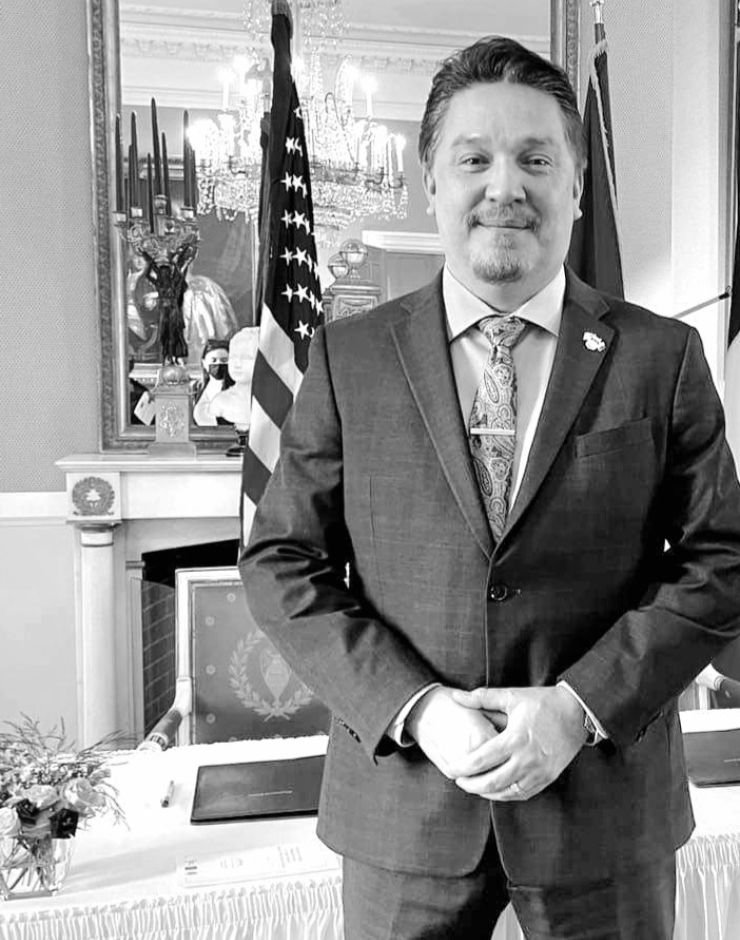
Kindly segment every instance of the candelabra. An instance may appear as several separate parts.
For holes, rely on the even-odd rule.
[[[132,114],[128,167],[128,179],[124,180],[119,117],[116,122],[116,209],[114,221],[127,247],[142,258],[145,264],[143,275],[157,289],[158,339],[162,363],[154,390],[156,440],[149,448],[151,453],[163,456],[195,455],[195,446],[189,439],[192,406],[189,375],[185,364],[188,353],[183,312],[183,300],[187,285],[187,272],[198,251],[199,233],[196,218],[197,197],[194,154],[188,140],[188,120],[185,112],[183,132],[184,152],[184,204],[178,213],[174,213],[170,189],[166,137],[159,138],[155,102],[152,98],[152,135],[154,143],[154,156],[147,154],[146,212],[139,204],[139,175],[137,145],[136,116]]]

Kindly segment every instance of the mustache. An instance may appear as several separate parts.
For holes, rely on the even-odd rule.
[[[517,211],[517,212],[485,209],[469,212],[468,219],[469,228],[479,225],[490,227],[499,226],[526,229],[536,229],[540,223],[537,215],[533,213]]]

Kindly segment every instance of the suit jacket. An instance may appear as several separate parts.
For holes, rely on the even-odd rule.
[[[568,272],[562,325],[552,373],[522,484],[500,541],[494,545],[473,473],[449,357],[440,279],[420,291],[316,332],[303,385],[282,435],[282,454],[258,510],[241,568],[254,618],[334,714],[320,806],[319,835],[340,853],[390,869],[453,875],[471,871],[481,857],[492,821],[502,861],[512,883],[545,885],[596,879],[670,853],[688,838],[693,826],[675,698],[740,627],[740,498],[734,466],[724,436],[721,407],[694,329],[594,291]],[[494,803],[466,794],[439,772],[416,746],[400,750],[383,732],[412,693],[433,679],[454,687],[547,685],[565,678],[600,719],[611,740],[582,751],[551,787],[527,802]]]

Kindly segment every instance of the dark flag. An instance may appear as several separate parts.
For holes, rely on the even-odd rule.
[[[241,524],[242,544],[247,542],[255,509],[278,459],[281,429],[300,385],[307,366],[309,344],[316,326],[322,319],[321,293],[313,228],[313,211],[309,173],[309,162],[299,101],[291,70],[291,33],[290,4],[285,0],[272,0],[272,41],[274,52],[272,96],[260,236],[260,269],[262,276],[257,300],[260,318],[259,347],[252,380],[252,400],[249,437],[244,456],[242,478]]]
[[[735,460],[736,467],[740,469],[740,122],[740,87],[737,83],[740,78],[740,61],[739,57],[736,76],[735,125],[735,216],[736,224],[733,271],[725,364],[724,403],[726,418],[726,435]],[[722,673],[736,680],[740,679],[740,640],[735,640],[726,647],[713,662],[713,666]],[[715,704],[726,707],[734,703],[716,694]]]
[[[588,163],[584,176],[584,187],[581,203],[582,218],[575,223],[567,262],[578,276],[592,286],[623,299],[624,292],[617,220],[617,206],[614,158],[607,64],[607,47],[603,23],[596,23],[596,43],[593,54],[584,112],[584,126]]]
[[[740,468],[740,123],[740,88],[737,83],[740,78],[740,57],[736,81],[736,94],[735,111],[736,117],[735,166],[736,170],[735,187],[735,214],[736,224],[733,271],[725,367],[725,388],[724,401],[727,423],[727,436],[737,467]]]

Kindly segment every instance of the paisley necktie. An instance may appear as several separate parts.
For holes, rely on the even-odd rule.
[[[526,324],[516,317],[493,316],[484,318],[477,325],[492,345],[481,381],[475,396],[469,423],[470,447],[477,479],[494,538],[498,541],[504,529],[511,486],[516,436],[516,380],[512,351]]]

